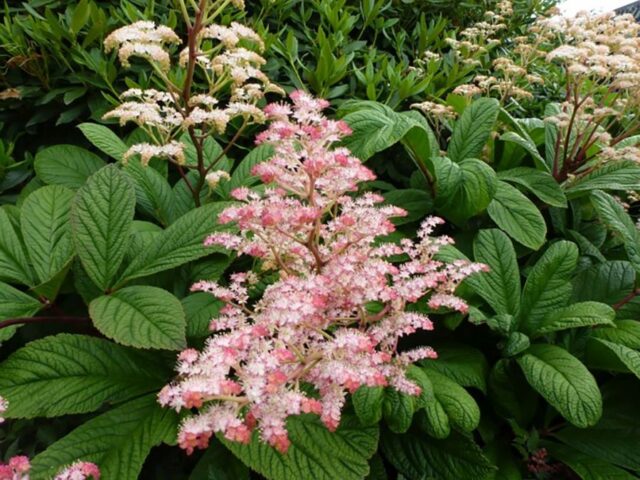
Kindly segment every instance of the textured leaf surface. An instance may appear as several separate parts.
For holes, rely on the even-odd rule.
[[[598,264],[580,272],[573,280],[573,293],[572,300],[577,301],[591,300],[605,303],[609,305],[613,305],[620,301],[633,291],[635,281],[636,273],[631,262],[615,260]]]
[[[593,336],[634,349],[640,349],[640,322],[636,320],[620,320],[614,322],[614,328],[598,328],[593,331]]]
[[[415,406],[416,399],[412,396],[404,394],[391,387],[387,387],[384,392],[384,398],[382,406],[384,420],[391,431],[398,433],[402,433],[407,431],[411,425],[416,405]]]
[[[94,146],[114,159],[119,161],[127,150],[128,148],[126,144],[110,129],[103,125],[88,123],[83,123],[77,126],[84,135]]]
[[[164,368],[158,368],[157,359],[149,354],[122,347],[105,340],[81,335],[60,334],[34,341],[14,353],[0,365],[0,393],[9,400],[9,408],[5,415],[10,418],[32,418],[42,416],[49,417],[95,411],[105,402],[115,402],[122,401],[159,388],[166,381]]]
[[[87,180],[92,175],[105,166],[105,162],[99,157],[93,153],[83,148],[72,145],[55,145],[47,148],[40,151],[36,154],[34,166],[38,178],[47,184],[65,186],[72,189],[80,188]]]
[[[155,218],[163,225],[167,225],[173,221],[174,217],[174,193],[166,179],[156,170],[152,168],[143,166],[138,160],[130,160],[123,169],[124,173],[128,176],[135,188],[136,202],[136,207],[145,215]]]
[[[73,256],[73,248],[71,236],[70,219],[71,202],[74,195],[72,191],[64,187],[58,186],[48,186],[39,189],[29,196],[21,208],[21,227],[22,233],[31,263],[40,281],[44,282],[50,279],[64,268],[71,260]]]
[[[547,315],[556,310],[565,306],[571,295],[571,289],[570,278],[576,266],[578,258],[578,250],[575,244],[565,241],[560,241],[551,245],[531,270],[523,289],[521,305],[521,327],[525,333],[535,331]]]
[[[74,200],[71,212],[71,220],[74,243],[78,255],[87,273],[94,283],[104,291],[111,286],[128,246],[135,205],[135,196],[130,183],[115,165],[108,165],[90,178],[86,185],[79,190]]]
[[[38,300],[5,283],[0,282],[0,320],[11,318],[26,317],[30,317],[36,314],[43,306]],[[14,325],[0,329],[0,343],[5,341],[11,338],[19,327],[19,325]]]
[[[600,338],[594,338],[589,341],[598,343],[606,348],[617,357],[616,358],[626,367],[626,369],[640,379],[640,352],[626,346],[622,345]]]
[[[524,187],[545,203],[552,206],[563,208],[567,207],[567,200],[560,186],[549,173],[540,171],[529,167],[518,167],[507,171],[499,172],[498,177],[502,180],[520,185]]]
[[[138,478],[144,462],[152,447],[164,443],[172,442],[175,438],[178,421],[177,415],[173,411],[158,406],[155,394],[132,401],[88,421],[61,439],[54,443],[42,453],[33,458],[31,471],[33,480],[49,478],[63,466],[69,465],[78,459],[96,463],[101,471],[103,479],[134,480]]]
[[[364,427],[353,417],[343,416],[340,427],[333,433],[329,432],[316,417],[309,414],[289,418],[287,423],[291,446],[285,456],[258,440],[256,433],[250,445],[243,445],[236,442],[222,441],[226,446],[248,466],[270,480],[294,479],[299,480],[360,480],[366,476],[369,471],[368,459],[373,455],[377,448],[379,431],[377,427]]]
[[[25,250],[8,215],[4,209],[0,208],[0,279],[13,281],[32,286],[36,283],[28,263]]]
[[[385,432],[382,436],[381,444],[384,455],[389,461],[395,467],[410,480],[422,480],[426,477],[444,480],[457,480],[468,479],[481,480],[488,479],[495,469],[476,444],[470,438],[458,433],[452,434],[449,438],[441,440],[433,439],[426,435],[413,432],[400,435]]]
[[[539,393],[565,418],[574,425],[581,428],[585,428],[596,424],[602,413],[602,398],[597,384],[593,376],[581,362],[562,348],[551,345],[536,344],[531,346],[524,355],[517,360],[526,378],[533,388]]]
[[[520,304],[520,275],[514,247],[507,235],[497,229],[480,230],[475,238],[473,246],[475,261],[489,265],[489,271],[475,276],[473,284],[477,293],[492,307],[497,314],[516,314]]]
[[[256,165],[269,159],[273,154],[273,146],[264,144],[252,149],[242,160],[234,170],[229,181],[222,184],[223,191],[227,194],[236,188],[243,187],[250,187],[259,181],[259,178],[252,175],[252,170]]]
[[[491,167],[482,161],[470,158],[456,163],[445,157],[433,158],[436,180],[436,204],[437,210],[443,213],[449,218],[456,222],[461,222],[485,210],[496,194],[497,182],[495,173]]]
[[[498,181],[497,191],[487,210],[490,217],[498,226],[514,239],[523,245],[536,250],[544,244],[547,230],[545,221],[539,210],[530,200],[514,187],[503,181]]]
[[[468,158],[475,158],[479,157],[485,144],[487,141],[497,119],[499,111],[499,104],[497,100],[488,98],[480,98],[467,107],[456,123],[448,147],[448,156],[456,163]]]
[[[584,302],[577,303],[553,312],[546,316],[533,333],[533,336],[540,335],[547,333],[574,328],[599,325],[613,325],[613,321],[615,317],[615,312],[612,308],[605,304],[596,302]]]
[[[156,287],[146,286],[132,286],[95,299],[90,303],[89,312],[94,324],[103,334],[121,344],[141,348],[151,348],[177,350],[186,347],[185,332],[186,324],[184,312],[180,301],[167,291]]]
[[[424,369],[432,383],[436,402],[438,401],[449,418],[451,424],[466,432],[470,432],[474,430],[478,427],[480,420],[480,410],[476,402],[470,394],[462,387],[457,383],[446,376],[430,368]]]
[[[486,359],[480,350],[461,344],[435,345],[438,356],[437,361],[426,361],[429,367],[445,375],[460,385],[467,387],[474,387],[486,393],[486,380],[489,368]]]
[[[220,309],[224,303],[209,293],[203,292],[197,292],[183,298],[181,301],[186,320],[186,333],[187,337],[205,337],[211,334],[209,327],[212,318],[216,317]]]
[[[624,191],[640,189],[640,168],[636,162],[628,160],[621,161],[606,163],[595,170],[583,176],[578,180],[570,185],[566,190],[568,197],[573,198],[600,189],[605,190]]]
[[[566,446],[553,443],[555,444],[545,444],[546,448],[554,458],[558,459],[563,463],[567,465],[583,480],[637,480],[638,477],[610,463],[593,457]]]
[[[385,397],[385,392],[383,387],[373,387],[361,386],[352,396],[352,400],[355,412],[362,424],[366,426],[377,424],[382,419],[383,411],[383,404]]]
[[[149,247],[146,253],[130,264],[123,274],[119,283],[135,278],[146,276],[161,271],[170,269],[220,250],[220,249],[203,246],[204,239],[212,232],[230,228],[221,226],[217,220],[219,213],[231,203],[217,202],[205,205],[188,213],[177,220],[158,236]]]

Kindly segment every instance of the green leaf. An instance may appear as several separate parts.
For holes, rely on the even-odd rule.
[[[222,184],[222,188],[226,195],[236,188],[243,187],[249,187],[257,183],[260,179],[251,174],[253,167],[269,159],[273,155],[274,151],[272,146],[267,144],[262,144],[253,149],[247,154],[233,171],[231,178],[228,182]]]
[[[532,333],[533,338],[534,337],[553,332],[575,328],[600,325],[613,325],[613,321],[615,317],[615,312],[612,308],[605,304],[597,302],[583,302],[570,305],[561,309],[550,312],[542,321]]]
[[[433,385],[435,400],[438,401],[449,418],[451,425],[457,427],[461,430],[467,432],[471,432],[478,427],[480,420],[480,410],[476,402],[473,398],[465,389],[445,375],[438,372],[432,368],[423,367]]]
[[[613,305],[620,301],[633,291],[635,282],[636,273],[631,263],[624,261],[616,260],[598,264],[580,272],[573,280],[573,292],[572,301],[580,301],[591,300]]]
[[[211,320],[217,316],[220,309],[224,303],[209,293],[203,292],[197,292],[183,298],[181,301],[183,310],[184,310],[186,319],[186,333],[187,337],[205,337],[211,334],[209,327]]]
[[[108,165],[92,176],[87,183],[78,191],[73,203],[71,213],[71,223],[74,242],[77,253],[87,273],[96,285],[104,291],[108,289],[117,273],[128,247],[135,206],[135,197],[130,183],[115,165]]]
[[[69,221],[71,204],[74,194],[71,190],[61,186],[48,186],[39,189],[28,197],[21,208],[21,225],[22,235],[26,242],[27,251],[36,274],[41,282],[49,280],[62,270],[71,260],[74,255]]]
[[[640,167],[635,161],[625,160],[606,163],[593,171],[583,176],[578,177],[576,180],[565,187],[566,193],[569,198],[573,198],[581,196],[597,190],[627,191],[640,189]]]
[[[584,428],[595,425],[602,414],[602,398],[597,384],[593,376],[581,362],[562,348],[551,345],[536,344],[531,346],[517,361],[531,386],[555,408],[564,418],[577,427]]]
[[[467,107],[456,123],[448,147],[448,156],[456,163],[469,158],[475,158],[479,157],[492,131],[499,112],[499,104],[497,100],[488,98],[480,98]]]
[[[340,427],[333,433],[329,432],[316,416],[310,415],[288,417],[287,426],[291,446],[284,456],[260,440],[255,432],[250,445],[221,440],[227,447],[249,467],[270,480],[294,479],[299,480],[361,480],[369,473],[368,459],[372,457],[377,448],[379,432],[377,427],[363,427],[354,416],[343,415]]]
[[[164,443],[172,442],[175,438],[178,421],[177,415],[173,411],[159,407],[155,394],[137,399],[89,420],[58,441],[54,443],[33,459],[31,473],[34,480],[49,478],[63,467],[80,460],[96,463],[100,469],[104,479],[137,480],[143,465],[152,447]]]
[[[497,190],[493,199],[487,209],[490,218],[511,237],[523,245],[535,250],[539,249],[544,244],[547,231],[545,220],[536,206],[518,190],[507,183],[502,181],[498,181]]]
[[[358,418],[363,425],[368,426],[377,424],[382,418],[383,412],[382,408],[385,397],[385,391],[383,387],[372,387],[362,386],[352,394],[352,400],[355,412]]]
[[[185,332],[186,324],[184,312],[180,301],[170,293],[160,288],[148,286],[132,286],[98,298],[94,299],[89,306],[89,312],[94,324],[103,334],[121,344],[141,348],[151,348],[177,350],[186,347]]]
[[[27,285],[32,286],[36,283],[31,272],[24,248],[5,209],[0,208],[0,232],[3,232],[0,236],[0,279],[18,282]]]
[[[110,129],[106,126],[92,123],[83,123],[77,126],[89,141],[97,148],[114,159],[120,161],[125,153],[128,149],[127,145]]]
[[[11,318],[30,317],[36,314],[43,306],[38,300],[5,283],[0,282],[0,320]],[[6,341],[11,338],[19,327],[19,325],[14,325],[0,329],[0,343]]]
[[[485,210],[492,200],[496,192],[497,184],[495,173],[492,168],[482,161],[475,159],[467,159],[457,164],[445,157],[432,158],[435,170],[436,184],[436,209],[455,222],[461,222]]]
[[[427,191],[415,189],[396,189],[384,193],[385,203],[405,209],[408,214],[404,217],[396,217],[392,219],[393,224],[400,225],[421,220],[431,212],[433,207],[433,200]]]
[[[498,314],[516,314],[520,304],[520,275],[514,247],[508,236],[498,229],[479,230],[474,242],[473,247],[475,261],[483,263],[489,266],[489,272],[474,276],[472,285],[474,289],[493,309]]]
[[[498,178],[507,182],[514,183],[523,186],[537,197],[548,205],[563,208],[567,208],[567,200],[563,191],[551,174],[527,167],[520,167],[498,173]]]
[[[601,328],[595,329],[592,334],[592,336],[625,346],[632,349],[640,350],[640,322],[636,320],[619,320],[614,322],[613,327]]]
[[[535,143],[531,139],[521,135],[515,132],[505,132],[500,138],[502,141],[514,143],[524,148],[531,155],[535,162],[536,166],[543,168],[548,171],[548,167],[544,159],[540,154]]]
[[[640,271],[640,232],[631,218],[628,213],[624,210],[623,206],[610,195],[600,191],[594,191],[591,195],[592,202],[602,222],[621,239],[625,247],[629,260],[634,266],[637,271]]]
[[[80,188],[87,180],[92,175],[105,166],[105,163],[100,157],[85,149],[72,145],[55,145],[39,151],[35,157],[34,167],[37,175],[44,183],[54,185],[59,185],[74,189]]]
[[[490,373],[488,385],[489,389],[489,398],[494,409],[502,418],[515,420],[518,425],[525,427],[529,425],[537,411],[538,398],[519,368],[517,368],[514,361],[509,359],[500,359],[494,365]]]
[[[383,417],[390,430],[397,433],[401,433],[405,432],[410,428],[415,410],[415,397],[402,393],[391,387],[387,387],[384,392],[383,409]]]
[[[143,214],[154,218],[164,225],[167,225],[173,221],[174,217],[174,194],[167,180],[156,170],[152,168],[143,166],[139,160],[131,160],[124,166],[123,171],[130,179],[135,188],[136,200],[136,206]]]
[[[0,365],[0,391],[9,402],[9,407],[5,415],[9,418],[53,417],[62,415],[83,413],[95,411],[106,402],[113,403],[123,401],[157,389],[165,383],[168,372],[158,365],[157,357],[120,346],[105,340],[82,335],[59,334],[34,341],[14,353]]]
[[[573,449],[567,446],[555,443],[545,442],[544,446],[548,450],[552,457],[557,459],[569,467],[583,480],[637,480],[637,477],[624,470],[609,463]]]
[[[250,476],[250,470],[234,456],[229,454],[229,451],[214,438],[210,443],[208,447],[189,476],[189,480],[249,480]]]
[[[149,275],[176,267],[188,262],[222,250],[221,248],[203,246],[204,239],[213,232],[223,230],[229,230],[230,227],[220,225],[217,220],[219,213],[231,204],[227,202],[217,202],[205,205],[188,213],[177,220],[164,231],[149,247],[145,255],[139,257],[129,265],[123,273],[118,283],[121,284],[129,280]]]
[[[536,263],[529,274],[523,290],[520,313],[520,325],[523,332],[528,333],[535,331],[538,327],[549,314],[567,305],[571,293],[572,287],[570,282],[571,276],[576,267],[578,256],[578,250],[575,244],[565,241],[558,241],[550,246],[544,254]]]
[[[486,394],[486,380],[488,375],[489,367],[487,362],[482,352],[478,349],[461,344],[448,344],[435,346],[438,356],[437,361],[426,361],[429,367],[445,375],[460,385],[467,387],[475,387]]]
[[[640,379],[640,352],[626,346],[622,345],[600,338],[592,338],[589,342],[594,342],[606,348],[609,352],[613,353],[618,360],[623,364],[626,369]]]
[[[483,454],[479,446],[470,438],[464,435],[457,433],[452,434],[449,438],[440,440],[434,439],[426,435],[413,432],[400,435],[385,432],[382,437],[381,446],[384,455],[391,464],[410,480],[423,480],[427,478],[434,478],[440,480],[460,480],[464,479],[483,480],[488,479],[495,469],[489,461]]]
[[[530,338],[526,335],[520,332],[512,332],[508,334],[506,339],[500,346],[503,356],[508,357],[512,357],[517,355],[529,348],[530,344]]]

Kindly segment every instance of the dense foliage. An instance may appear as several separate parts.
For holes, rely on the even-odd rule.
[[[634,209],[640,187],[640,26],[629,16],[583,14],[571,19],[556,16],[549,2],[362,1],[241,0],[155,1],[41,0],[5,5],[0,34],[0,141],[0,479],[345,479],[640,479],[640,285],[640,233]]]

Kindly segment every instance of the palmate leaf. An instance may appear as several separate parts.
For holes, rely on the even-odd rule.
[[[103,334],[121,344],[141,348],[150,348],[176,350],[186,347],[185,332],[186,324],[184,311],[179,300],[167,291],[156,287],[146,286],[132,286],[117,291],[109,295],[104,295],[93,300],[89,306],[89,312],[94,324]]]
[[[152,447],[164,443],[171,443],[175,440],[178,418],[172,410],[160,407],[155,394],[136,399],[86,422],[61,439],[54,443],[32,460],[31,479],[36,480],[49,478],[59,470],[77,460],[89,461],[97,464],[101,471],[102,479],[134,480],[138,478],[144,462]]]
[[[86,184],[78,191],[73,203],[71,213],[71,221],[74,244],[78,255],[88,275],[98,287],[105,291],[111,286],[126,252],[129,240],[135,205],[135,198],[131,184],[115,165],[110,165],[103,168],[91,177]]]
[[[577,427],[584,428],[595,425],[602,414],[602,399],[600,391],[594,377],[579,360],[560,347],[552,345],[540,344],[534,344],[517,361],[531,386],[551,404],[564,418]]]
[[[58,186],[47,186],[37,190],[28,197],[21,209],[21,229],[29,257],[40,282],[44,282],[50,279],[64,268],[71,260],[73,256],[73,249],[70,224],[70,216],[71,202],[74,195],[72,191],[64,187]]]
[[[122,347],[105,340],[81,335],[60,334],[34,341],[14,353],[0,365],[0,392],[9,402],[9,408],[5,414],[9,418],[53,417],[62,415],[91,412],[97,409],[105,402],[119,402],[159,388],[164,384],[169,373],[158,362],[155,356]]]
[[[316,416],[310,415],[290,416],[287,425],[291,446],[284,456],[260,440],[256,431],[250,444],[246,445],[226,440],[221,440],[230,450],[248,466],[270,480],[286,480],[290,479],[303,480],[360,480],[365,477],[369,471],[368,459],[373,455],[377,448],[379,432],[377,426],[363,427],[354,416],[344,415],[336,432],[329,432]]]

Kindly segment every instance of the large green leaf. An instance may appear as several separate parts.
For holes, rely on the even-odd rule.
[[[493,199],[487,209],[490,218],[511,237],[523,245],[536,250],[544,244],[547,230],[545,221],[539,210],[530,200],[514,187],[503,181],[498,181],[497,190]]]
[[[55,145],[46,148],[38,152],[35,158],[34,167],[37,175],[44,183],[54,185],[61,185],[69,188],[76,189],[82,186],[92,174],[104,167],[105,163],[102,159],[90,151],[74,145]]]
[[[466,159],[458,164],[445,157],[439,157],[432,159],[435,170],[436,184],[436,206],[437,210],[456,222],[461,222],[485,210],[492,201],[496,192],[497,184],[496,175],[492,168],[482,161],[475,159]]]
[[[489,272],[474,276],[472,285],[476,291],[494,310],[498,314],[516,314],[520,304],[520,275],[514,247],[508,236],[498,229],[479,230],[474,242],[473,247],[475,260],[489,266]]]
[[[624,366],[624,368],[640,379],[640,352],[637,351],[624,345],[619,344],[600,338],[592,338],[589,342],[594,342],[605,348],[616,357],[619,362]]]
[[[583,480],[637,480],[638,477],[610,463],[573,449],[567,446],[555,443],[545,442],[544,446],[553,458],[559,459],[563,463],[568,466]]]
[[[352,400],[355,412],[362,424],[366,426],[375,425],[382,419],[383,411],[383,403],[385,400],[385,389],[382,387],[372,387],[362,386],[352,394]]]
[[[217,202],[205,205],[188,213],[177,220],[164,231],[161,235],[157,237],[147,250],[145,255],[141,255],[126,268],[118,283],[122,283],[128,280],[145,276],[165,270],[171,269],[214,252],[220,252],[220,248],[205,247],[203,243],[205,238],[215,231],[228,228],[220,225],[217,220],[219,213],[231,204],[226,202]]]
[[[604,325],[614,325],[615,312],[612,308],[605,304],[596,302],[583,302],[570,305],[561,309],[550,312],[535,329],[532,333],[533,337],[557,331],[589,326]]]
[[[27,198],[21,209],[21,230],[32,265],[41,283],[49,280],[63,269],[71,260],[73,256],[73,248],[71,236],[70,219],[71,202],[75,193],[63,186],[46,186],[36,191]]]
[[[31,418],[43,416],[47,417],[96,411],[104,402],[120,402],[157,389],[165,383],[168,372],[158,364],[157,358],[149,354],[122,347],[105,340],[82,335],[59,334],[34,341],[14,353],[0,365],[0,394],[9,400],[9,408],[5,415],[10,418]]]
[[[252,175],[252,169],[258,164],[267,160],[272,156],[274,151],[272,146],[267,144],[262,144],[251,150],[240,162],[234,170],[229,181],[220,186],[227,196],[234,188],[245,187],[250,187],[259,181],[259,178]]]
[[[100,150],[116,160],[122,160],[123,155],[128,149],[127,145],[110,129],[103,125],[88,123],[83,123],[77,126],[89,141]]]
[[[639,350],[640,348],[640,322],[636,320],[619,320],[614,322],[614,326],[610,328],[599,328],[594,330],[592,334],[593,336],[634,349]]]
[[[571,295],[572,287],[570,282],[571,276],[576,267],[578,256],[578,250],[575,244],[565,241],[560,241],[551,245],[544,254],[536,263],[529,274],[523,290],[520,313],[520,325],[523,332],[528,333],[536,330],[547,315],[565,306]]]
[[[474,387],[486,393],[486,381],[489,369],[488,364],[482,352],[475,348],[462,344],[448,344],[444,345],[436,345],[435,348],[438,354],[438,361],[427,361],[425,362],[430,368],[438,371],[451,379],[460,385],[467,387]]]
[[[381,442],[382,451],[389,462],[410,480],[423,480],[427,477],[442,480],[460,480],[465,479],[482,480],[490,478],[495,469],[489,461],[483,454],[479,446],[470,438],[464,435],[457,433],[452,434],[449,438],[440,440],[431,438],[427,435],[412,432],[400,435],[384,432]]]
[[[592,192],[599,189],[606,190],[623,191],[627,191],[640,189],[640,167],[635,161],[627,160],[620,160],[622,161],[609,162],[586,174],[577,178],[566,187],[567,197],[572,198]]]
[[[204,292],[197,292],[183,298],[181,301],[186,320],[186,333],[187,337],[205,337],[211,334],[209,327],[212,319],[218,316],[219,310],[225,304],[220,300],[211,294]]]
[[[548,171],[548,167],[544,159],[540,154],[535,143],[525,131],[522,135],[518,133],[509,131],[503,134],[500,138],[502,141],[514,143],[524,148],[532,157],[536,165]]]
[[[384,397],[382,407],[383,415],[385,422],[391,431],[398,433],[402,433],[407,431],[411,425],[416,406],[416,401],[415,397],[402,393],[391,387],[387,387],[384,392]]]
[[[93,175],[77,193],[71,211],[71,220],[74,243],[78,255],[87,273],[94,283],[104,291],[112,285],[128,246],[135,205],[135,198],[132,186],[128,180],[118,169],[116,165],[109,165]]]
[[[4,209],[0,207],[0,279],[5,280],[18,282],[27,285],[32,286],[37,283],[33,277],[22,242],[15,230],[10,218]]]
[[[394,189],[383,194],[386,203],[405,209],[408,214],[404,217],[397,217],[393,218],[393,223],[397,225],[419,221],[421,220],[431,212],[433,207],[433,200],[431,196],[427,191],[416,189]]]
[[[478,427],[480,420],[480,410],[475,400],[466,390],[453,380],[430,367],[423,368],[432,384],[435,397],[435,401],[439,402],[449,418],[450,424],[457,427],[461,430],[469,433]]]
[[[37,313],[44,305],[33,297],[26,294],[5,283],[0,282],[0,321],[11,318],[30,317]],[[12,337],[20,325],[13,325],[0,329],[0,343],[5,341]]]
[[[136,207],[145,215],[155,218],[162,224],[166,226],[174,220],[174,194],[171,187],[165,178],[155,169],[143,166],[138,159],[127,162],[123,169],[124,173],[128,176],[135,188],[136,200]]]
[[[524,355],[517,360],[524,374],[531,386],[565,418],[576,427],[584,428],[595,425],[602,414],[602,399],[600,391],[594,377],[580,361],[563,349],[557,346],[542,344],[537,344],[531,346]]]
[[[329,432],[316,416],[308,415],[289,417],[287,424],[291,446],[284,456],[257,438],[256,432],[249,445],[223,440],[225,445],[248,466],[270,480],[294,479],[299,480],[360,480],[366,476],[369,471],[368,459],[373,455],[377,448],[379,431],[377,427],[363,427],[355,417],[344,415],[339,428],[333,433]]]
[[[141,348],[152,348],[176,350],[186,347],[185,332],[186,324],[184,312],[180,301],[170,293],[160,288],[148,286],[132,286],[117,291],[109,295],[102,296],[93,300],[89,306],[89,312],[94,324],[103,334],[121,344]]]
[[[514,183],[523,186],[537,197],[548,205],[563,208],[567,206],[567,201],[565,195],[560,186],[555,180],[551,174],[528,167],[520,167],[504,171],[498,173],[498,178],[507,182]]]
[[[455,162],[460,162],[468,158],[475,158],[479,157],[494,127],[499,111],[499,104],[497,100],[488,98],[480,98],[467,107],[456,123],[448,147],[448,156]]]
[[[626,261],[615,260],[600,263],[580,272],[573,280],[573,292],[572,301],[580,301],[591,300],[613,305],[622,300],[633,291],[635,283],[636,273],[632,264]]]
[[[637,271],[640,271],[640,233],[634,222],[621,204],[610,195],[600,191],[594,191],[591,196],[592,201],[600,219],[611,231],[618,235],[624,244],[630,262],[633,264]]]
[[[32,462],[31,479],[36,480],[49,478],[59,470],[77,460],[89,461],[97,464],[101,471],[102,479],[136,480],[152,447],[164,443],[170,443],[175,440],[178,418],[174,412],[159,406],[155,395],[149,395],[132,401],[86,422],[36,456]]]

